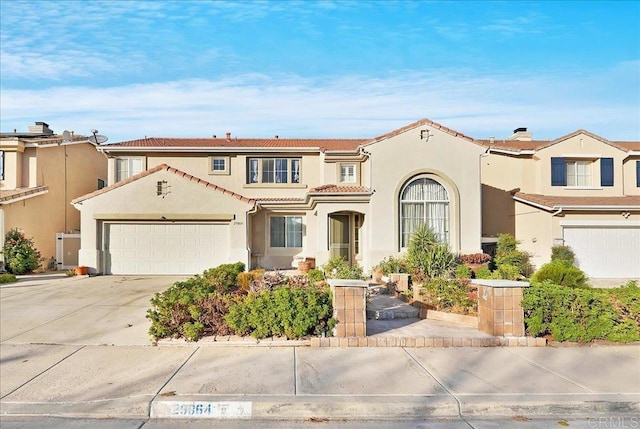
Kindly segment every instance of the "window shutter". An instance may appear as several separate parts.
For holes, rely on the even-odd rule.
[[[614,186],[614,173],[613,158],[600,158],[601,176],[601,186]]]
[[[566,168],[565,159],[561,157],[551,157],[551,186],[566,186]]]
[[[640,161],[636,161],[636,182],[637,187],[640,187]]]

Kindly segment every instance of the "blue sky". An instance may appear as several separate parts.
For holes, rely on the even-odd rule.
[[[45,121],[57,132],[72,130],[81,135],[95,127],[112,142],[145,137],[205,137],[228,132],[241,137],[374,137],[422,118],[428,118],[476,138],[507,138],[516,127],[527,126],[537,139],[552,139],[582,128],[612,140],[640,140],[640,1],[541,1],[537,2],[427,1],[40,1],[0,0],[0,129],[24,131],[34,121]]]

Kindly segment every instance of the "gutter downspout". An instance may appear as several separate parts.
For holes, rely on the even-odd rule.
[[[248,263],[247,268],[246,266],[247,271],[251,270],[251,240],[250,215],[254,215],[258,211],[260,207],[257,201],[252,208],[245,213],[245,242],[246,248],[248,255]]]
[[[552,212],[552,217],[554,217],[562,213],[563,209],[563,207],[559,207],[561,208],[557,208],[559,209],[553,213]]]
[[[482,246],[483,228],[483,223],[482,208],[484,205],[482,188],[483,184],[482,167],[482,159],[489,156],[491,153],[491,146],[484,153],[479,154],[479,173],[480,177],[479,184],[480,189],[479,192],[481,200],[480,203],[481,208],[480,211],[480,234],[481,232],[480,240],[480,244],[479,248],[482,253],[483,251]],[[462,231],[459,231],[460,236]],[[461,236],[460,239],[461,242]]]

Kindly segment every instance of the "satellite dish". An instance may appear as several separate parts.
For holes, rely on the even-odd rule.
[[[63,139],[63,143],[67,143],[72,141],[71,134],[69,131],[65,130],[62,135]]]
[[[108,139],[106,136],[97,134],[99,130],[93,129],[91,131],[93,135],[89,137],[88,138],[88,139],[91,143],[99,145],[107,141]]]

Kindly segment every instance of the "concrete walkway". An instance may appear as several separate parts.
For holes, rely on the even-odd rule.
[[[261,347],[245,347],[208,340],[195,343],[168,342],[151,347],[146,331],[149,325],[144,316],[151,296],[176,280],[163,277],[96,277],[21,281],[11,287],[0,287],[0,416],[57,416],[99,418],[182,419],[204,418],[272,420],[327,419],[407,421],[434,418],[472,418],[494,416],[637,416],[640,412],[640,345],[518,348],[496,347],[408,347],[316,348],[289,342],[265,344]]]

